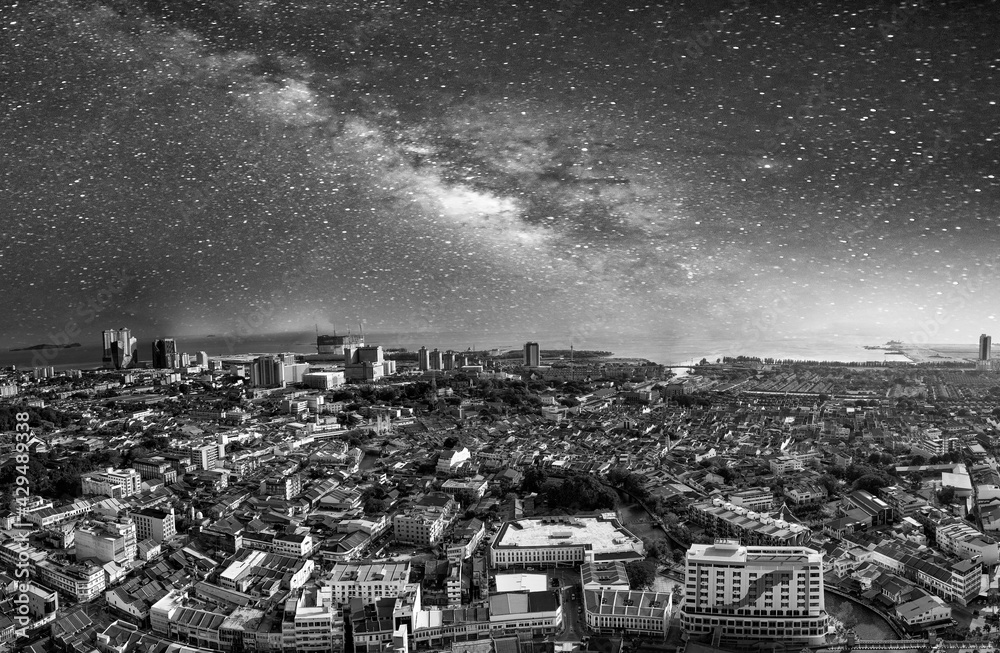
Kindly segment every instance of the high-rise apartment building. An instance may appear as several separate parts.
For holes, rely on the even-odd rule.
[[[989,361],[991,357],[991,336],[985,334],[981,334],[979,342],[979,361]]]
[[[302,382],[304,374],[308,373],[309,365],[304,363],[298,364],[290,361],[283,355],[267,355],[256,358],[249,366],[250,385],[256,387],[283,387],[287,384]]]
[[[437,349],[435,349],[429,353],[429,369],[434,370],[443,370],[443,357],[442,352]]]
[[[170,338],[156,339],[152,344],[152,367],[159,369],[173,369],[179,366],[179,358],[175,339]]]
[[[718,630],[721,646],[754,643],[776,646],[820,645],[824,642],[829,618],[825,610],[822,553],[809,548],[797,546],[764,547],[742,546],[735,540],[717,540],[713,545],[693,544],[686,554],[685,573],[685,597],[681,613],[682,628],[689,637],[713,636]]]
[[[250,385],[258,387],[279,387],[284,386],[284,381],[282,372],[283,362],[276,357],[272,356],[262,356],[255,359],[249,366]]]
[[[137,361],[136,338],[132,337],[130,329],[125,328],[106,330],[102,331],[103,345],[103,351],[102,362],[105,368],[124,369],[132,366]]]
[[[524,345],[524,365],[527,367],[538,367],[540,364],[540,351],[538,343],[534,342],[529,342]]]
[[[420,371],[426,371],[430,369],[430,354],[426,347],[422,346],[418,352],[418,367]]]

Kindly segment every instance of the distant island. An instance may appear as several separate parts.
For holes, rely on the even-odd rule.
[[[22,348],[12,348],[8,351],[26,351],[50,349],[64,349],[81,347],[81,344],[75,342],[70,344],[62,345],[44,343]]]

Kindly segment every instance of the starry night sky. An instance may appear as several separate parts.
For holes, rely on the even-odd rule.
[[[0,211],[0,339],[19,345],[41,342],[79,314],[85,333],[121,325],[171,335],[223,332],[249,314],[273,331],[355,324],[386,330],[617,329],[639,338],[648,333],[727,339],[857,333],[887,338],[934,330],[932,342],[969,341],[994,328],[1000,304],[1000,105],[1000,4],[993,2],[862,3],[740,0],[681,2],[543,0],[533,3],[411,0],[150,2],[56,0],[1,8]]]

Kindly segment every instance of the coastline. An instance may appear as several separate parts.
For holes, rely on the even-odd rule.
[[[873,345],[871,337],[826,337],[753,341],[727,341],[704,337],[693,338],[654,334],[639,338],[625,334],[599,334],[582,338],[567,338],[565,334],[547,333],[495,333],[443,332],[437,334],[408,332],[365,334],[367,344],[415,351],[422,346],[447,350],[510,351],[520,348],[509,343],[537,342],[546,350],[568,349],[612,352],[610,358],[646,360],[658,365],[685,367],[694,366],[704,358],[710,363],[723,358],[740,356],[781,361],[855,363],[889,363],[912,364],[929,363],[974,364],[978,352],[975,344],[935,344],[919,345],[894,341]],[[217,334],[176,338],[179,350],[192,354],[203,350],[212,358],[248,353],[271,353],[290,352],[315,355],[315,333],[290,332],[276,334],[261,334],[243,338],[221,337]],[[27,368],[50,366],[60,370],[101,368],[102,348],[99,343],[73,347],[10,350],[0,355],[0,365]],[[139,361],[150,360],[150,339],[139,333]]]

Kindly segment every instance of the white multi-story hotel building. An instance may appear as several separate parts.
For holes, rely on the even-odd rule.
[[[693,544],[686,554],[685,598],[681,614],[682,627],[687,635],[694,637],[709,635],[719,628],[723,643],[822,644],[827,631],[828,619],[824,601],[822,553],[801,546],[758,547],[740,545],[736,540],[716,540],[715,545]]]

